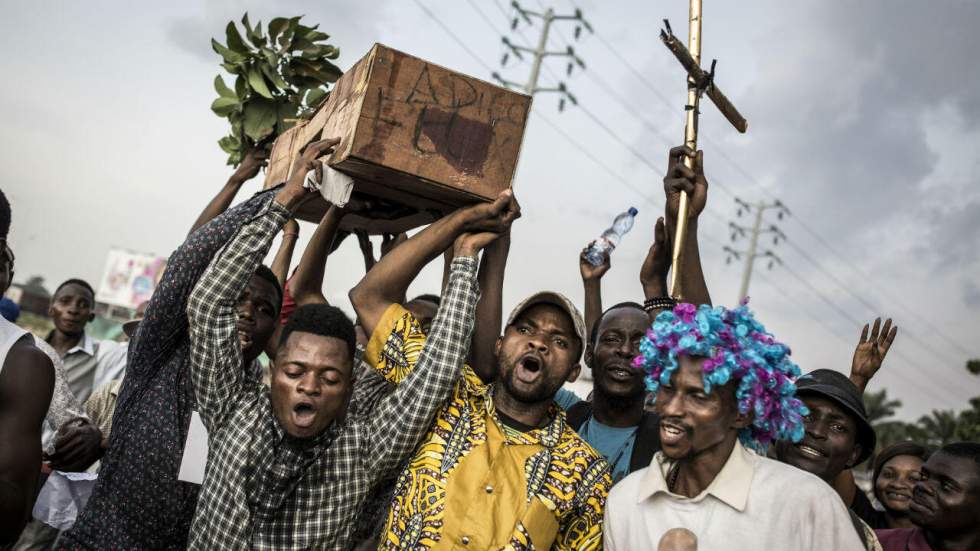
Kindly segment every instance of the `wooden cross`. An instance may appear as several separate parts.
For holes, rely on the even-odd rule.
[[[688,102],[686,106],[685,144],[693,151],[697,151],[698,122],[700,97],[705,93],[727,119],[741,134],[747,130],[747,122],[734,106],[714,83],[715,60],[712,63],[710,71],[706,72],[700,67],[701,49],[701,29],[702,19],[701,0],[690,0],[688,48],[684,46],[673,34],[668,21],[664,20],[665,26],[660,35],[661,39],[682,65],[688,74]],[[687,229],[689,198],[687,192],[681,192],[677,225],[673,244],[670,289],[670,295],[680,302],[683,298],[683,291],[679,285],[679,275]],[[694,169],[694,159],[685,157],[685,166]]]

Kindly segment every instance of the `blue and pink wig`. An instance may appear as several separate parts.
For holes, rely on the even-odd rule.
[[[803,417],[808,414],[806,407],[795,395],[796,387],[794,382],[800,374],[800,368],[790,360],[790,348],[776,341],[756,319],[743,301],[739,307],[730,310],[720,306],[679,304],[671,311],[660,312],[640,345],[641,354],[634,360],[634,365],[647,371],[647,388],[655,394],[661,385],[668,384],[673,373],[678,370],[678,356],[704,357],[702,375],[705,391],[710,393],[712,388],[734,382],[739,411],[744,414],[750,413],[754,416],[751,425],[740,432],[739,437],[744,445],[761,452],[772,442],[778,440],[800,441],[804,432]]]

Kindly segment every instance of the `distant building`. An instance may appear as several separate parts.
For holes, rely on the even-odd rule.
[[[22,313],[29,313],[46,317],[51,299],[51,293],[43,286],[43,278],[35,276],[30,278],[25,284],[13,283],[5,295],[19,305]]]

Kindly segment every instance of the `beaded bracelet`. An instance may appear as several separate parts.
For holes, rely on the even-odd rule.
[[[676,300],[668,296],[661,297],[654,297],[646,300],[643,305],[643,310],[649,313],[654,310],[660,309],[671,310],[677,305]]]

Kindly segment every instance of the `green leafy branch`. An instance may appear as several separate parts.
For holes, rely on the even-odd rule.
[[[342,76],[342,71],[330,61],[339,57],[339,49],[325,42],[330,36],[318,30],[319,24],[311,27],[300,24],[302,16],[287,18],[278,17],[270,21],[264,35],[261,21],[252,27],[246,13],[242,19],[243,35],[232,20],[226,27],[226,45],[212,39],[212,47],[222,58],[221,66],[235,77],[234,88],[229,87],[220,74],[215,78],[214,87],[218,95],[210,107],[215,114],[230,121],[231,132],[217,143],[229,155],[228,164],[238,166],[247,151],[259,144],[266,144],[293,125],[298,118],[309,116],[328,94],[328,86]]]

